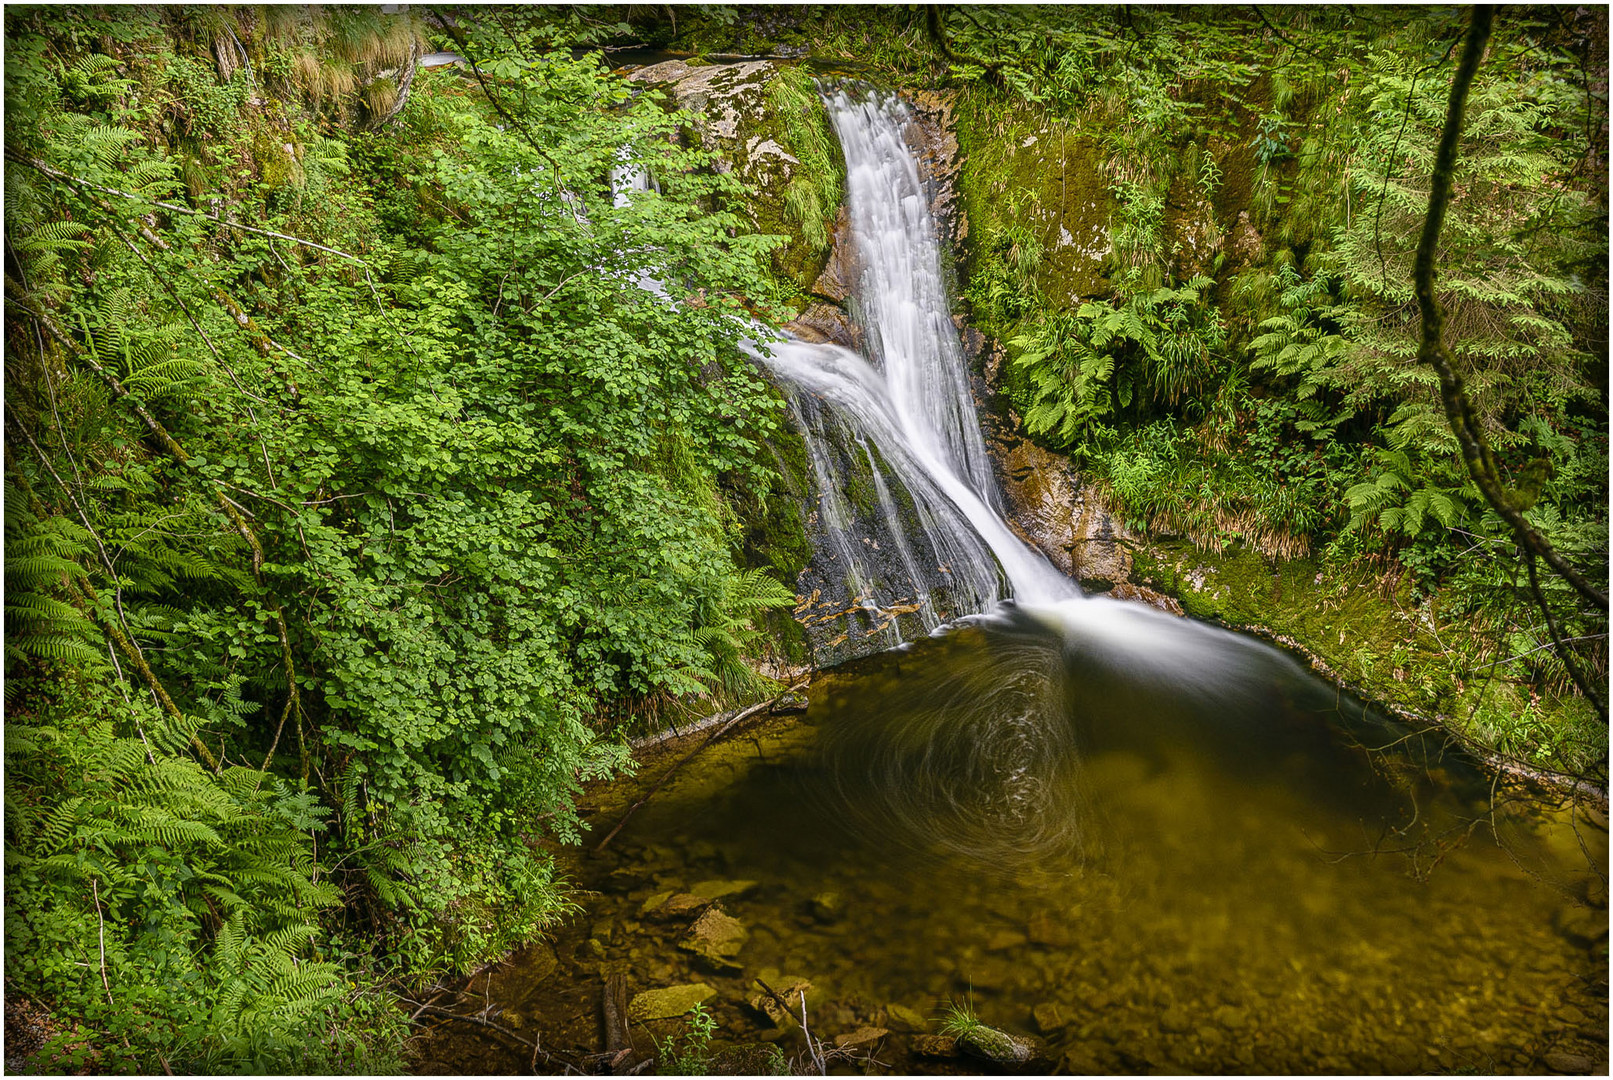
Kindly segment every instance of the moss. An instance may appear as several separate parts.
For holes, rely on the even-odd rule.
[[[759,186],[758,195],[747,206],[759,232],[785,236],[789,242],[773,252],[773,270],[780,279],[795,290],[807,290],[822,271],[829,257],[833,221],[843,198],[844,172],[843,157],[826,111],[808,74],[789,65],[779,67],[767,83],[761,114],[742,120],[736,150],[772,141],[799,163],[782,168],[782,176]]]
[[[1272,562],[1244,546],[1229,547],[1221,556],[1203,552],[1184,541],[1154,540],[1134,552],[1133,580],[1176,597],[1188,615],[1258,635],[1303,652],[1324,676],[1394,713],[1439,724],[1483,751],[1521,759],[1537,767],[1577,774],[1603,753],[1589,705],[1580,698],[1541,698],[1522,685],[1476,675],[1467,627],[1440,623],[1437,609],[1412,603],[1407,583],[1386,595],[1378,574],[1366,569],[1330,569],[1311,559]]]
[[[264,186],[271,189],[294,188],[301,187],[304,182],[303,170],[295,155],[286,148],[291,145],[270,132],[259,132],[252,141],[251,152]]]

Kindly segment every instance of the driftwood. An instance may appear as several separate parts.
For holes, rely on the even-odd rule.
[[[601,999],[605,1052],[609,1057],[609,1069],[612,1074],[620,1075],[632,1052],[632,1047],[627,1019],[627,981],[625,972],[619,968],[606,973]]]
[[[649,801],[682,765],[686,764],[717,739],[745,720],[770,709],[787,695],[805,689],[806,683],[799,683],[783,691],[771,700],[757,703],[739,710],[726,720],[716,726],[702,742],[667,770],[645,795],[629,807],[615,826],[594,849],[594,854],[600,854],[622,829],[634,813]]]

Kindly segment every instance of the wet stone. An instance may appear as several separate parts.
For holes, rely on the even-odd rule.
[[[1588,1074],[1594,1071],[1596,1064],[1591,1058],[1577,1054],[1562,1052],[1553,1052],[1545,1055],[1545,1065],[1554,1072],[1569,1074]]]
[[[1033,1008],[1033,1018],[1039,1032],[1045,1035],[1050,1035],[1070,1024],[1070,1018],[1058,1005],[1051,1003],[1042,1003]]]
[[[676,985],[658,989],[644,991],[634,996],[628,1007],[628,1019],[638,1021],[645,1021],[677,1017],[716,994],[716,989],[704,983]]]
[[[749,935],[745,927],[736,919],[713,907],[706,910],[690,927],[679,947],[721,967],[737,967],[732,958],[737,955]]]
[[[835,1038],[836,1048],[863,1051],[871,1050],[890,1033],[887,1029],[874,1027],[860,1027],[854,1031],[840,1035]]]
[[[914,1035],[910,1042],[910,1050],[916,1057],[939,1058],[954,1058],[958,1052],[955,1039],[949,1036],[929,1035]]]
[[[924,1032],[928,1026],[926,1019],[920,1012],[900,1003],[892,1003],[886,1006],[886,1012],[890,1026],[896,1031],[915,1032]]]

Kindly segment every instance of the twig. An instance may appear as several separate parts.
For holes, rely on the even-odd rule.
[[[92,877],[92,893],[97,914],[99,937],[99,949],[100,973],[108,999],[109,1005],[115,1009],[115,1004],[111,990],[106,968],[104,932],[104,921],[98,896],[98,880]]]
[[[740,722],[770,708],[786,695],[804,688],[806,684],[800,683],[783,691],[770,701],[760,702],[739,710],[736,714],[713,729],[712,733],[688,754],[669,768],[644,796],[628,808],[616,825],[594,849],[594,854],[600,854],[610,842],[622,829],[634,813],[649,801],[681,766],[691,760],[720,736],[730,730]]]
[[[522,1036],[511,1030],[486,1019],[454,1013],[431,1005],[420,1005],[420,1011],[444,1018],[486,1027],[518,1042],[538,1050],[538,1043]]]

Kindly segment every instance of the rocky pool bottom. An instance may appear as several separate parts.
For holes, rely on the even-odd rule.
[[[798,1018],[804,992],[808,1028],[833,1073],[1606,1073],[1608,1064],[1606,818],[1494,780],[1445,751],[1436,736],[1382,723],[1264,646],[1176,619],[1095,628],[1105,610],[1086,607],[1068,625],[1010,610],[823,677],[813,685],[805,717],[763,720],[707,747],[673,774],[599,855],[589,850],[703,735],[656,748],[634,778],[591,791],[585,811],[596,827],[588,846],[557,853],[582,909],[553,934],[436,1002],[436,1009],[490,1021],[497,1029],[432,1014],[416,1060],[420,1073],[669,1071],[691,1028],[687,1009],[698,1000],[717,1024],[700,1071],[762,1072],[781,1059],[815,1072]],[[1029,1046],[1029,1062],[998,1067],[942,1035],[944,1020],[961,1009]]]

